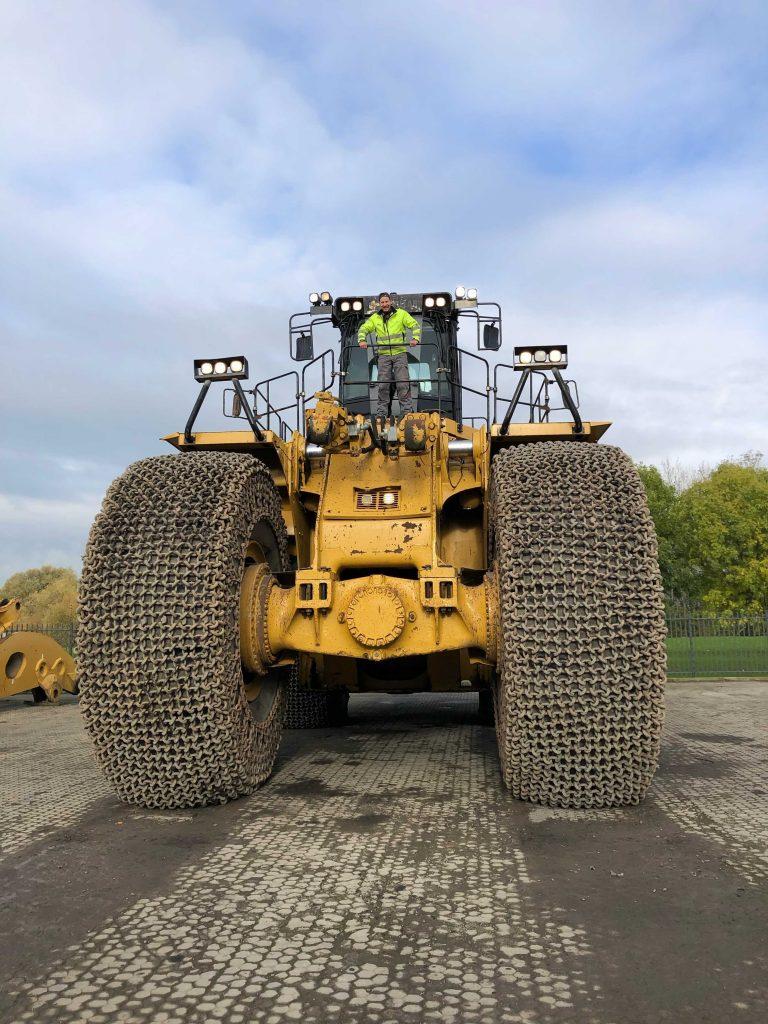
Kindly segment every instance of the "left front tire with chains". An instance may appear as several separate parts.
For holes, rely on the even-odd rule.
[[[279,685],[264,689],[259,700],[249,706],[240,658],[238,612],[244,561],[253,537],[273,537],[272,560],[287,567],[287,540],[279,496],[267,468],[249,455],[210,452],[156,457],[137,462],[112,484],[89,536],[80,588],[78,662],[82,713],[102,768],[120,799],[147,807],[180,808],[223,802],[251,792],[270,776],[281,735],[283,690]]]

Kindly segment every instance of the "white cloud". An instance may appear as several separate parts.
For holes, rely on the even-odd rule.
[[[1,366],[14,385],[2,395],[7,444],[18,456],[3,460],[0,514],[14,516],[0,559],[19,567],[56,555],[76,563],[96,498],[127,461],[164,450],[157,437],[182,426],[196,390],[189,371],[193,355],[224,350],[248,353],[255,379],[286,365],[287,315],[313,288],[450,287],[460,279],[504,304],[506,347],[520,340],[568,343],[586,415],[617,420],[610,436],[637,457],[698,462],[766,445],[764,356],[767,323],[766,82],[759,65],[768,17],[761,5],[631,4],[548,2],[525,4],[394,3],[383,9],[343,2],[322,5],[310,23],[303,3],[266,6],[100,0],[25,0],[0,7],[0,86],[8,101],[0,114],[5,143],[0,159]],[[405,56],[392,70],[384,55],[394,43]],[[317,18],[335,29],[317,33]]]
[[[99,502],[92,499],[79,501],[61,501],[57,499],[23,498],[0,493],[0,526],[7,528],[23,525],[32,529],[38,528],[47,532],[52,522],[56,522],[60,528],[66,530],[72,527],[79,528],[90,525],[98,508]]]
[[[51,0],[26,0],[22,3],[5,3],[0,9],[0,33],[3,39],[3,60],[0,66],[0,89],[15,102],[4,105],[3,124],[6,135],[5,155],[20,166],[32,166],[36,161],[53,159],[77,163],[109,155],[132,162],[150,147],[167,147],[170,133],[195,127],[199,119],[217,115],[219,106],[239,84],[240,75],[251,63],[243,47],[233,38],[195,38],[184,35],[175,21],[150,5],[136,0],[77,0],[64,4]]]

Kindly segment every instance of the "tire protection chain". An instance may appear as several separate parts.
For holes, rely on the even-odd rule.
[[[518,799],[571,808],[608,807],[639,803],[649,786],[657,764],[664,713],[663,694],[666,676],[665,627],[656,538],[642,483],[629,458],[617,448],[589,443],[550,442],[524,445],[497,453],[492,466],[491,520],[494,524],[493,555],[500,591],[499,661],[495,691],[498,748],[505,783]]]
[[[277,537],[282,564],[287,566],[287,540],[279,496],[267,468],[249,455],[210,452],[154,457],[135,463],[111,485],[91,531],[85,554],[80,590],[77,653],[83,718],[104,772],[120,799],[152,808],[180,808],[223,802],[251,792],[270,775],[282,731],[282,689],[262,722],[253,720],[245,695],[239,649],[238,610],[245,549],[255,523],[267,519]]]
[[[338,724],[338,715],[345,715],[349,694],[339,696],[337,692],[312,691],[301,685],[297,675],[293,675],[285,690],[284,727],[290,729],[327,728]]]

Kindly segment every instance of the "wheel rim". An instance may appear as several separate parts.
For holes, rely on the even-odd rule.
[[[259,676],[250,672],[243,665],[243,680],[245,696],[252,716],[256,722],[262,722],[269,718],[277,698],[281,679],[279,670],[273,670],[265,676]],[[268,520],[262,519],[254,525],[251,535],[246,547],[243,570],[250,565],[266,563],[272,572],[280,572],[283,568],[279,543],[274,528]]]

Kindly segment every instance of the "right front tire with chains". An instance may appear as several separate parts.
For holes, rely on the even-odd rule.
[[[238,616],[241,583],[247,546],[266,534],[272,538],[272,560],[285,567],[288,543],[279,498],[268,470],[252,456],[214,452],[154,457],[136,463],[111,485],[88,540],[80,589],[78,663],[82,714],[103,770],[121,799],[148,807],[181,808],[226,801],[250,792],[270,775],[281,734],[283,692],[280,686],[263,687],[259,699],[248,705],[240,658]]]
[[[591,443],[553,442],[524,445],[498,453],[493,461],[491,503],[493,556],[498,583],[500,629],[496,694],[496,718],[499,753],[505,783],[517,798],[549,805],[574,808],[618,806],[637,803],[643,797],[656,769],[661,734],[666,666],[663,600],[655,535],[641,482],[629,458],[617,448]]]

